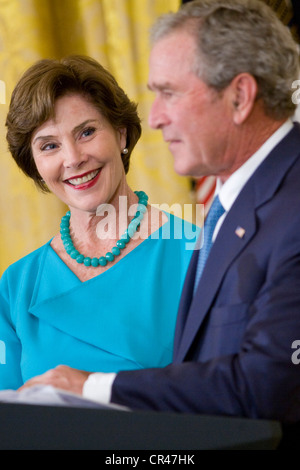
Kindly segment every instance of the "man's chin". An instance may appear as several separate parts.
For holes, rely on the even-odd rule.
[[[195,174],[195,170],[194,168],[183,165],[183,161],[176,162],[176,159],[174,162],[174,169],[176,173],[180,176],[193,177],[197,178],[199,174]]]
[[[185,176],[189,177],[191,176],[189,172],[187,172],[184,168],[178,167],[175,165],[174,164],[174,169],[176,173],[180,176]]]

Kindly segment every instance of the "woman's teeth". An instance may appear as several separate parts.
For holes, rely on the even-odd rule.
[[[69,180],[67,180],[68,182],[69,183],[73,185],[78,185],[86,183],[93,179],[98,173],[99,173],[100,169],[93,171],[92,172],[88,174],[83,176],[84,177],[73,178]]]

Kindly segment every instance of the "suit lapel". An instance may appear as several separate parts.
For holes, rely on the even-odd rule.
[[[195,272],[197,260],[197,253],[193,255],[184,286],[179,309],[175,340],[174,361],[178,363],[183,361],[216,297],[224,276],[231,264],[245,248],[256,233],[256,212],[258,208],[272,198],[286,173],[298,157],[300,144],[299,126],[295,125],[294,129],[282,140],[265,160],[246,184],[225,219],[212,248],[194,297],[192,299]],[[240,226],[242,231],[237,230]]]
[[[199,251],[195,250],[192,256],[186,276],[182,292],[178,311],[181,312],[177,319],[175,334],[174,345],[174,351],[178,350],[180,341],[182,336],[182,332],[186,323],[191,303],[192,303],[193,297],[194,281],[195,277]]]
[[[185,312],[186,321],[183,329],[179,347],[176,354],[175,361],[180,362],[183,360],[215,298],[222,282],[223,277],[230,265],[247,245],[249,243],[256,231],[256,219],[250,199],[246,197],[241,199],[234,209],[229,212],[214,243],[204,269],[196,292],[190,304],[189,312]],[[245,235],[241,238],[235,233],[238,226],[242,227],[245,231]],[[223,243],[226,239],[226,244]]]

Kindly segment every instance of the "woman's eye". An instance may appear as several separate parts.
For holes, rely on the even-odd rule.
[[[95,131],[95,128],[90,127],[86,129],[82,132],[81,136],[84,137],[88,137],[92,135]]]
[[[58,146],[54,143],[48,143],[44,145],[41,148],[42,151],[46,151],[55,149]]]

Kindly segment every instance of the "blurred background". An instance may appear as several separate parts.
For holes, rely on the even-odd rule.
[[[0,0],[0,172],[1,176],[0,193],[0,276],[8,265],[46,242],[58,232],[61,217],[67,208],[51,194],[45,195],[38,191],[33,183],[21,173],[7,150],[5,120],[12,90],[23,72],[39,58],[58,58],[75,53],[90,55],[110,70],[131,99],[137,103],[143,126],[143,134],[132,156],[128,180],[133,190],[143,190],[149,193],[149,203],[173,205],[175,213],[189,219],[191,215],[184,212],[184,204],[205,203],[208,208],[214,189],[214,177],[192,181],[188,178],[179,177],[174,171],[172,157],[163,141],[161,133],[150,129],[147,120],[153,96],[147,89],[149,46],[148,38],[149,28],[160,14],[178,9],[186,0]],[[297,21],[299,17],[299,0],[293,4],[291,0],[262,0],[274,8],[283,21],[297,34]]]

